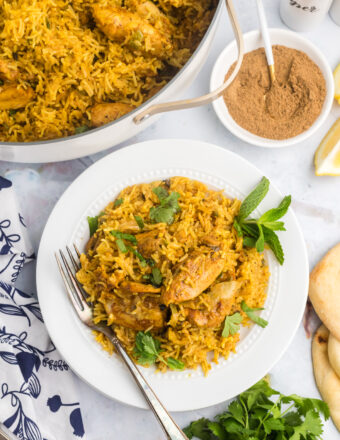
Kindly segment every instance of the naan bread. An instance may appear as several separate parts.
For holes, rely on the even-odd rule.
[[[328,355],[331,366],[335,372],[339,377],[340,379],[340,341],[339,341],[331,334],[330,334],[328,342]]]
[[[329,332],[325,326],[321,324],[321,326],[314,335],[312,346],[312,355],[314,374],[317,386],[324,401],[328,404],[333,421],[336,427],[340,430],[340,379],[331,367],[328,357],[328,346]]]
[[[338,245],[331,249],[315,267],[310,276],[309,296],[316,312],[322,321],[332,334],[340,341],[340,242]]]

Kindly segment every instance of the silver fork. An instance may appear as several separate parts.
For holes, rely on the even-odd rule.
[[[95,325],[93,322],[93,315],[92,310],[86,300],[86,294],[81,287],[75,276],[75,272],[79,270],[80,266],[68,246],[66,248],[71,264],[71,266],[62,250],[59,251],[62,262],[59,260],[57,253],[55,253],[56,260],[69,297],[74,308],[82,322],[91,329],[103,333],[113,344],[118,354],[127,367],[147,402],[164,431],[168,440],[188,440],[187,437],[174,421],[153,391],[134,362],[123,347],[112,328],[101,324]],[[75,244],[73,245],[79,260],[80,253]]]

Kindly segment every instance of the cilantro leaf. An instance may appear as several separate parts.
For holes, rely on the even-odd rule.
[[[228,436],[229,437],[222,425],[221,425],[217,422],[208,422],[208,427],[213,434],[220,440],[228,440]]]
[[[150,365],[154,363],[157,359],[159,355],[160,351],[160,344],[159,340],[155,339],[151,336],[149,332],[146,333],[139,331],[136,336],[134,351],[134,354],[140,364],[146,365]]]
[[[201,418],[193,422],[187,427],[183,429],[184,433],[186,434],[189,439],[191,439],[195,437],[201,440],[211,440],[211,436],[209,427],[208,426],[209,420],[205,418]]]
[[[142,231],[144,228],[144,223],[142,217],[138,215],[135,215],[134,217],[135,219],[137,224]]]
[[[152,283],[156,285],[156,286],[160,286],[162,283],[162,275],[160,270],[156,267],[152,268],[152,280],[151,278]]]
[[[242,321],[242,317],[240,313],[234,313],[234,314],[230,316],[226,316],[224,324],[224,328],[222,332],[222,337],[226,338],[230,335],[233,335],[237,333],[240,329],[240,325]]]
[[[88,215],[87,219],[89,227],[90,237],[95,233],[98,228],[98,216],[91,217],[89,216]]]
[[[75,128],[75,134],[80,134],[85,132],[89,130],[89,127],[86,125],[81,125],[83,126],[79,126]]]
[[[233,440],[321,440],[322,428],[321,414],[329,415],[329,410],[326,404],[320,400],[305,398],[296,395],[286,396],[271,388],[268,382],[263,379],[237,397],[225,412],[215,417],[216,422],[211,422],[205,418],[192,423],[184,430],[189,438],[195,437],[206,440],[220,439]],[[276,401],[271,400],[272,396],[276,396]],[[209,437],[207,431],[211,432]]]
[[[123,204],[124,200],[123,198],[118,198],[120,199],[116,199],[114,202],[114,207],[117,207]]]
[[[160,205],[150,208],[149,215],[151,220],[156,223],[163,223],[172,224],[174,220],[174,215],[180,211],[178,201],[180,194],[176,192],[172,192],[169,196],[167,191],[162,187],[157,187],[153,189],[153,191],[159,199]]]
[[[158,361],[163,363],[173,370],[180,370],[184,369],[185,365],[182,361],[171,357],[165,360],[161,355],[160,340],[153,338],[149,332],[143,332],[139,331],[136,336],[135,342],[135,346],[133,352],[139,363],[143,365],[151,365]]]
[[[147,262],[146,260],[137,249],[130,247],[132,246],[127,246],[127,250],[132,252],[139,260],[141,264],[142,267],[146,267],[147,266]]]
[[[263,328],[267,326],[268,324],[268,322],[262,318],[258,316],[255,312],[257,311],[264,310],[263,308],[252,308],[248,307],[244,300],[243,302],[242,300],[241,307],[242,309],[252,321]]]
[[[131,234],[124,233],[120,231],[116,230],[112,230],[111,232],[110,230],[111,235],[112,235],[116,238],[120,239],[124,239],[131,242],[131,243],[136,244],[137,244],[137,240],[135,236]]]
[[[237,219],[241,221],[248,217],[257,207],[266,195],[268,192],[270,183],[266,177],[262,177],[261,181],[256,187],[244,200],[241,205]]]
[[[153,193],[157,195],[158,199],[161,201],[167,197],[168,197],[168,193],[166,189],[164,187],[160,186],[158,187],[153,188]]]
[[[185,364],[181,361],[177,359],[170,357],[166,359],[167,366],[172,369],[175,370],[182,370],[185,368]]]

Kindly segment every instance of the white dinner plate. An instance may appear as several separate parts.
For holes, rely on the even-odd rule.
[[[74,242],[82,249],[89,237],[86,217],[97,215],[125,186],[180,175],[199,180],[214,188],[223,189],[227,195],[243,199],[261,179],[262,173],[243,158],[217,146],[192,140],[171,140],[149,141],[127,147],[105,157],[90,167],[77,178],[64,193],[54,208],[46,225],[39,249],[37,267],[37,289],[42,312],[49,334],[61,354],[76,374],[89,384],[109,397],[140,408],[148,408],[128,372],[116,355],[110,357],[95,341],[91,332],[79,322],[68,300],[54,257],[55,251]],[[278,264],[270,251],[265,252],[271,274],[268,289],[268,295],[262,315],[270,324],[264,329],[255,325],[241,332],[241,339],[237,346],[237,353],[213,366],[208,376],[204,377],[200,369],[177,372],[157,373],[151,368],[141,367],[148,381],[168,410],[175,411],[193,410],[222,402],[239,394],[259,380],[272,368],[290,344],[303,315],[308,289],[308,262],[303,236],[291,208],[285,218],[286,232],[279,232],[285,254],[284,266]],[[282,200],[282,194],[271,184],[269,192],[259,208],[259,214],[275,206]]]

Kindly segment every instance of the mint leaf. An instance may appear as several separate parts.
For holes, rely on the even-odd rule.
[[[284,253],[279,239],[275,232],[263,226],[263,232],[265,241],[273,252],[279,263],[282,265],[284,261]]]
[[[264,251],[264,236],[262,227],[259,223],[258,225],[259,235],[255,245],[256,249],[259,253]]]
[[[284,226],[284,222],[280,222],[276,221],[274,222],[266,222],[262,223],[262,226],[267,227],[265,228],[270,229],[274,231],[276,230],[285,231],[286,231],[285,227]]]
[[[242,309],[252,321],[263,328],[265,328],[268,324],[268,322],[262,318],[258,316],[255,312],[257,311],[264,310],[263,308],[252,308],[248,307],[244,300],[243,302],[242,300],[241,307]]]
[[[251,248],[256,247],[256,239],[252,237],[244,237],[243,240],[243,244],[245,247],[249,247]]]
[[[222,332],[222,337],[226,338],[230,335],[233,335],[237,333],[240,329],[240,325],[242,321],[242,317],[240,313],[236,313],[230,316],[226,316],[224,324],[224,328]]]
[[[137,244],[137,240],[135,236],[131,234],[124,233],[120,231],[116,230],[112,230],[111,232],[110,230],[111,236],[112,234],[115,238],[124,239],[131,242],[131,243],[136,244]]]
[[[239,237],[242,237],[243,235],[242,227],[240,225],[237,220],[234,220],[234,224],[233,225]]]
[[[98,216],[92,217],[88,216],[87,219],[89,227],[90,237],[95,233],[98,228]]]
[[[241,221],[248,217],[257,207],[266,195],[268,192],[270,183],[266,177],[262,177],[261,181],[256,187],[244,200],[241,205],[237,218],[238,221]]]
[[[185,364],[181,361],[177,359],[170,357],[166,359],[167,366],[172,369],[175,370],[182,370],[185,368]]]
[[[134,218],[135,219],[137,224],[142,231],[144,228],[144,223],[142,217],[138,215],[135,215]]]
[[[114,207],[117,207],[121,205],[122,203],[123,205],[124,199],[122,198],[118,199],[117,198],[114,202]]]
[[[291,196],[289,195],[290,196],[285,196],[277,208],[270,209],[259,218],[259,223],[273,222],[281,218],[286,214],[291,203]]]

